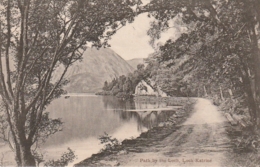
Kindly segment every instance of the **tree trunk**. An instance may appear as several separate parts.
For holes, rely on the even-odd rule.
[[[207,91],[205,86],[203,86],[205,96],[208,96]]]
[[[222,102],[224,99],[223,92],[221,86],[219,87],[220,89],[220,93]]]
[[[31,150],[29,146],[22,146],[21,149],[21,156],[22,166],[36,166],[35,160],[31,152]]]
[[[16,158],[17,166],[36,166],[36,163],[34,157],[31,152],[30,146],[25,144],[26,143],[20,144],[16,143],[18,144],[18,149],[16,149]]]
[[[233,94],[232,89],[228,89],[228,91],[230,95],[231,99],[233,96]]]
[[[25,113],[21,112],[21,116],[20,114],[18,118],[15,114],[14,115],[14,116],[10,122],[15,122],[11,124],[10,125],[10,126],[14,142],[15,154],[15,159],[18,167],[19,166],[36,166],[36,164],[34,156],[33,156],[31,151],[31,147],[33,144],[33,142],[32,141],[27,139],[26,137],[26,133],[24,128],[25,124],[25,118],[24,120]],[[13,113],[20,113],[19,112],[18,110],[14,110]]]
[[[250,78],[248,76],[247,74],[247,76],[243,76],[243,79],[244,89],[247,96],[247,101],[249,112],[251,119],[252,122],[254,126],[255,128],[257,124],[257,103],[254,97],[254,90],[252,90],[250,82]]]
[[[255,30],[255,26],[253,24],[251,27],[250,38],[251,36],[252,46],[253,61],[254,65],[254,89],[253,96],[255,104],[254,109],[255,107],[255,111],[256,127],[260,128],[260,109],[259,105],[260,99],[260,55],[258,46],[258,42]]]
[[[17,164],[17,166],[22,166],[21,162],[20,149],[20,148],[17,144],[16,142],[15,144],[15,148],[16,146],[15,151],[15,160]]]

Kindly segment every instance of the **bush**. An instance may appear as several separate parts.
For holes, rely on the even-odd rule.
[[[50,160],[45,163],[44,164],[45,167],[50,167],[57,166],[61,167],[62,166],[66,166],[70,163],[73,162],[76,157],[75,153],[69,148],[68,147],[68,152],[64,152],[61,156],[61,158],[57,160]]]
[[[101,143],[101,144],[105,144],[104,148],[100,150],[100,152],[107,151],[111,152],[116,150],[120,148],[121,148],[121,144],[116,138],[112,138],[112,136],[110,136],[106,133],[104,133],[104,135],[99,137],[99,139]]]

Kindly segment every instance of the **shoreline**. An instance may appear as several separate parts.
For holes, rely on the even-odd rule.
[[[176,98],[178,97],[170,99],[172,100],[174,104],[178,103],[178,105],[183,105],[183,107],[181,108],[176,108],[176,113],[169,117],[167,121],[161,123],[156,127],[154,127],[146,132],[141,133],[140,136],[134,139],[126,139],[122,141],[121,145],[120,145],[114,148],[116,149],[110,150],[103,150],[100,152],[96,154],[92,154],[92,156],[74,165],[75,167],[78,166],[114,166],[121,165],[116,162],[113,157],[127,154],[130,152],[140,152],[144,151],[146,147],[149,147],[149,145],[154,144],[162,139],[166,137],[180,128],[182,123],[190,116],[193,111],[193,107],[195,100],[196,99],[186,98]]]

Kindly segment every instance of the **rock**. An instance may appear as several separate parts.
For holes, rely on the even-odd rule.
[[[120,164],[118,161],[114,160],[108,161],[110,160],[102,160],[99,162],[103,165],[101,166],[119,166]]]
[[[138,142],[136,140],[132,140],[126,139],[121,143],[124,144],[136,144]]]
[[[243,116],[234,114],[233,117],[241,126],[245,128],[245,127],[249,126],[246,124],[248,123],[244,121]]]
[[[174,124],[170,122],[166,122],[165,125],[166,126],[170,126]]]
[[[165,126],[163,122],[159,123],[158,127],[162,127]]]
[[[126,150],[122,150],[118,152],[117,155],[124,155],[128,153]]]
[[[237,125],[237,121],[233,119],[233,117],[228,113],[223,114],[225,115],[228,120],[231,124],[232,125]]]
[[[173,116],[174,118],[178,118],[178,117],[175,113]]]

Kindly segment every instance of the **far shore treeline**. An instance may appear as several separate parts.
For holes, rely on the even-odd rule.
[[[142,64],[138,64],[136,70],[132,73],[127,74],[129,75],[124,75],[114,78],[111,82],[105,81],[101,92],[95,93],[98,95],[110,95],[115,96],[119,98],[123,98],[127,99],[132,97],[136,93],[135,91],[138,84],[143,80],[155,91],[158,87],[169,96],[180,96],[184,97],[189,96],[196,96],[196,92],[192,92],[184,83],[179,80],[182,78],[178,78],[174,76],[175,68],[168,67],[161,63],[157,59],[158,53],[153,54],[149,56],[150,57],[144,60],[146,65]]]
[[[99,95],[110,95],[115,96],[121,98],[130,98],[135,92],[135,88],[140,81],[144,79],[149,77],[149,71],[145,68],[143,64],[139,64],[138,66],[137,64],[137,71],[136,69],[133,73],[129,73],[127,76],[123,75],[120,76],[115,78],[110,82],[105,81],[103,86],[102,91],[97,93]]]

